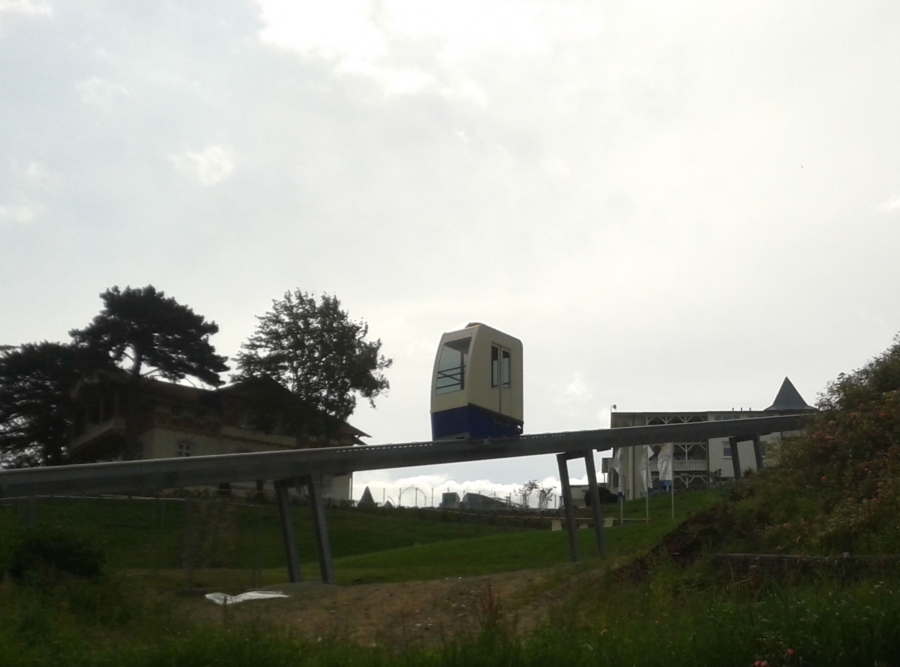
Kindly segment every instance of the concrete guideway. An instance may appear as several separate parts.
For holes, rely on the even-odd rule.
[[[214,486],[221,483],[298,478],[310,475],[343,474],[361,471],[574,452],[588,450],[605,451],[613,448],[727,437],[750,441],[756,436],[802,429],[804,415],[784,415],[773,417],[539,434],[492,441],[432,441],[385,445],[372,445],[284,451],[85,464],[0,471],[0,498],[46,495],[130,493],[195,486]]]
[[[374,470],[552,454],[556,454],[563,486],[563,495],[573,561],[579,560],[568,482],[567,460],[585,457],[599,552],[603,553],[602,519],[593,462],[593,451],[605,451],[617,447],[629,447],[725,437],[730,438],[734,452],[737,441],[753,440],[760,465],[759,436],[772,433],[801,430],[809,415],[792,414],[771,417],[540,434],[480,441],[436,441],[193,457],[100,463],[0,471],[0,499],[23,498],[44,495],[130,494],[149,491],[197,486],[216,486],[222,483],[274,480],[283,529],[285,549],[291,581],[299,581],[299,561],[291,522],[287,491],[292,486],[307,485],[312,505],[317,548],[323,582],[334,583],[334,574],[320,491],[322,475]]]

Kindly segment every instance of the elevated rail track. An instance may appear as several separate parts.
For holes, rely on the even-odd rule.
[[[280,512],[290,580],[299,580],[299,567],[287,492],[293,485],[306,484],[309,493],[318,553],[323,580],[333,584],[334,577],[320,488],[321,475],[405,467],[433,465],[552,454],[557,454],[573,560],[578,560],[571,496],[568,487],[567,460],[583,457],[587,466],[598,549],[603,552],[602,520],[592,452],[616,448],[677,442],[699,441],[727,437],[734,443],[751,439],[758,445],[760,435],[801,430],[808,415],[791,414],[771,417],[550,433],[480,441],[435,441],[208,456],[99,463],[0,471],[0,500],[48,495],[133,494],[147,491],[274,479]],[[735,460],[736,476],[740,475],[740,462]]]

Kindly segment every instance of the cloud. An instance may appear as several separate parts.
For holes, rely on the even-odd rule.
[[[41,0],[0,0],[0,21],[4,15],[16,15],[28,17],[53,17],[53,10],[49,2]]]
[[[404,506],[416,504],[416,497],[420,506],[431,505],[432,493],[435,506],[441,503],[441,494],[447,492],[457,492],[461,498],[467,493],[477,493],[503,500],[510,498],[514,502],[520,502],[518,493],[523,483],[499,483],[484,479],[457,481],[445,474],[425,474],[389,480],[377,478],[377,473],[366,474],[355,474],[354,497],[358,499],[367,486],[377,503],[389,499],[396,505],[399,500]],[[552,475],[538,481],[542,488],[551,488],[558,495],[560,487],[559,480]],[[529,499],[532,506],[537,505],[537,492]]]
[[[431,89],[446,97],[464,99],[479,104],[484,104],[485,92],[458,65],[488,51],[516,55],[541,53],[547,50],[553,34],[564,23],[566,32],[583,29],[587,22],[573,12],[540,2],[512,2],[508,0],[465,0],[445,5],[408,0],[337,0],[331,3],[293,2],[282,0],[261,0],[263,25],[259,35],[263,43],[333,62],[335,73],[366,77],[378,83],[387,94],[409,94]]]
[[[112,110],[117,99],[129,96],[129,93],[123,86],[95,76],[76,84],[76,89],[83,103],[108,111]]]
[[[569,414],[576,414],[593,404],[594,396],[592,390],[582,376],[581,372],[575,372],[553,387],[552,393],[554,397],[553,402],[558,408]]]
[[[227,179],[231,174],[234,168],[234,163],[231,151],[221,146],[212,145],[199,152],[187,151],[181,154],[170,156],[170,160],[178,172],[195,177],[203,186],[213,186]]]
[[[891,198],[880,204],[876,205],[876,210],[887,211],[894,211],[900,209],[900,196],[896,196]]]
[[[60,184],[62,180],[60,175],[51,170],[41,163],[34,161],[30,161],[21,172],[27,185],[34,188],[46,188]]]
[[[39,211],[38,207],[26,205],[10,205],[6,206],[0,206],[0,228],[15,225],[23,225],[30,224],[38,217]]]
[[[382,30],[372,22],[370,3],[366,0],[334,0],[328,3],[308,2],[292,2],[276,0],[262,0],[261,5],[264,27],[259,34],[263,41],[276,46],[327,59],[363,61],[379,57],[385,52],[385,36]]]

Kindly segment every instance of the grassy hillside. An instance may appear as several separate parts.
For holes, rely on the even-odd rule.
[[[900,422],[900,338],[890,349],[856,372],[839,376],[827,389],[820,403],[820,412],[812,417],[806,431],[801,436],[785,441],[773,452],[779,463],[733,485],[716,506],[694,518],[668,539],[673,551],[699,553],[706,551],[760,552],[814,555],[859,555],[900,554]]]
[[[135,569],[174,568],[182,565],[186,547],[185,525],[189,522],[194,527],[193,546],[197,560],[205,567],[252,568],[272,568],[284,565],[284,559],[277,509],[273,503],[251,505],[211,501],[192,503],[189,508],[180,500],[41,499],[34,502],[0,506],[0,523],[62,528],[83,535],[103,549],[113,567]],[[339,558],[439,541],[460,539],[523,530],[519,527],[496,522],[489,517],[444,517],[424,510],[406,509],[375,513],[346,509],[326,510],[334,557]],[[292,511],[301,558],[312,559],[315,553],[309,508],[295,506]]]
[[[26,527],[62,529],[79,534],[103,550],[112,569],[140,572],[162,571],[171,581],[176,581],[186,553],[185,522],[194,524],[193,547],[199,571],[218,570],[232,586],[246,587],[252,579],[246,572],[229,577],[224,571],[264,570],[266,583],[284,580],[285,564],[277,511],[273,504],[245,505],[212,501],[193,503],[189,510],[181,500],[149,500],[43,499],[32,503],[0,506],[0,532],[11,534]],[[326,512],[339,581],[387,581],[473,575],[562,564],[569,560],[566,532],[550,533],[551,516],[530,524],[541,528],[523,529],[512,519],[487,515],[466,515],[413,508],[384,511],[333,509]],[[651,523],[644,525],[645,501],[629,501],[624,507],[627,526],[609,530],[609,554],[616,555],[647,549],[673,528],[668,497],[650,498]],[[309,508],[292,508],[304,576],[314,578],[318,575]],[[712,502],[717,493],[698,492],[676,496],[678,521]],[[587,559],[596,554],[593,530],[581,530],[582,553]],[[214,575],[204,574],[199,584],[219,581]],[[603,508],[612,516],[619,517],[617,506]],[[578,523],[589,521],[586,514]]]
[[[736,573],[717,571],[706,556],[717,551],[836,554],[900,554],[900,340],[880,358],[830,384],[806,433],[779,446],[779,464],[719,491],[678,496],[678,522],[668,519],[668,497],[650,499],[650,523],[639,522],[646,510],[642,500],[628,503],[624,511],[633,521],[607,531],[609,558],[593,557],[592,531],[578,531],[586,564],[570,567],[565,532],[506,530],[499,526],[422,521],[418,514],[329,513],[340,583],[405,582],[347,588],[353,606],[366,607],[365,592],[413,590],[409,580],[450,578],[540,567],[548,573],[523,605],[510,609],[483,589],[471,606],[475,630],[435,629],[432,644],[415,643],[407,631],[395,633],[396,641],[352,646],[341,634],[302,635],[297,629],[310,621],[305,614],[286,624],[287,603],[265,621],[251,614],[191,615],[197,608],[166,592],[158,581],[130,575],[147,571],[150,558],[177,564],[184,512],[117,509],[85,502],[39,507],[39,521],[67,524],[107,542],[114,564],[125,567],[128,575],[92,581],[62,577],[0,583],[0,665],[241,665],[411,665],[434,666],[655,665],[855,666],[900,664],[900,576],[890,569],[846,579],[837,571],[790,579],[753,570]],[[267,581],[283,580],[284,572],[274,507],[233,510],[208,509],[207,524],[218,527],[203,538],[211,554],[218,550],[224,567],[206,567],[201,575],[211,583],[239,586],[240,568],[261,560]],[[307,576],[315,575],[306,517],[297,511]],[[541,624],[516,632],[518,612],[545,612]],[[389,620],[403,627],[410,617],[401,614]],[[339,619],[336,608],[325,606],[325,617]],[[14,520],[8,510],[0,518],[8,529]],[[232,545],[228,534],[241,535]]]

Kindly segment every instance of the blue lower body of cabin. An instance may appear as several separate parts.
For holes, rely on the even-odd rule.
[[[446,439],[508,437],[515,437],[522,433],[523,422],[510,417],[489,411],[472,405],[436,412],[431,414],[432,436],[434,440]]]

